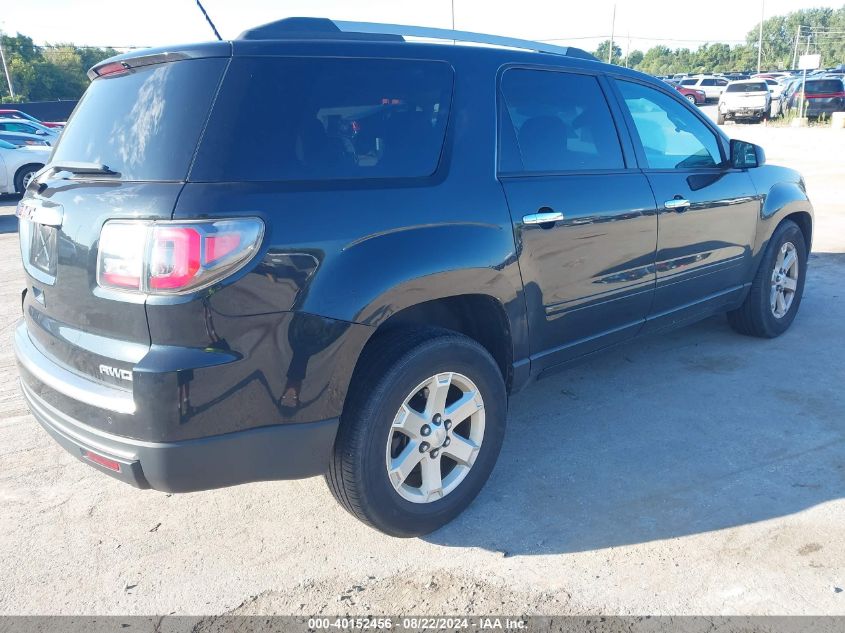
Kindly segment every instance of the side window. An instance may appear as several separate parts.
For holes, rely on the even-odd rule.
[[[697,80],[693,79],[685,79],[680,82],[680,85],[685,86],[693,86],[697,84]]]
[[[632,117],[648,163],[648,167],[656,169],[682,169],[704,167],[714,167],[722,163],[722,159],[717,136],[683,104],[658,90],[640,84],[617,80],[617,84]]]
[[[507,154],[509,147],[518,151],[523,172],[569,171],[624,168],[624,161],[617,132],[606,100],[597,79],[593,76],[542,70],[512,69],[504,73],[501,83],[501,91],[506,112],[502,113],[500,167],[504,172],[519,162]],[[516,143],[508,143],[508,124],[516,138]]]
[[[712,86],[716,85],[716,81],[713,79],[704,79],[700,82],[702,86]]]

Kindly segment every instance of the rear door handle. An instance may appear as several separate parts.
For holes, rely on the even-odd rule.
[[[675,198],[671,200],[667,200],[664,204],[664,207],[669,210],[684,211],[690,207],[690,201],[686,199],[680,198]]]
[[[532,225],[552,223],[560,221],[564,219],[564,214],[559,212],[540,212],[538,213],[530,214],[523,216],[523,223],[527,225]]]

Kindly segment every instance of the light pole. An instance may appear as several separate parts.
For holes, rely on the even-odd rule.
[[[608,54],[608,58],[607,62],[609,65],[612,61],[613,47],[615,31],[615,22],[616,8],[616,4],[613,5],[612,24],[610,42]]]
[[[2,44],[2,31],[0,31],[0,60],[2,60],[2,64],[5,75],[6,81],[8,85],[10,95],[11,99],[15,97],[13,86],[7,64]]]
[[[758,74],[762,72],[761,68],[762,62],[762,52],[763,30],[764,15],[765,5],[765,1],[761,0],[761,19],[759,28],[758,45],[758,55],[757,70]]]

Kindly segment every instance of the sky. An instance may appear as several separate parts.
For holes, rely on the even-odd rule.
[[[759,22],[762,8],[767,16],[826,4],[821,0],[766,0],[761,8],[761,0],[591,0],[587,3],[564,0],[454,0],[455,29],[530,39],[550,40],[591,50],[610,35],[614,4],[616,8],[615,40],[626,51],[630,37],[631,49],[645,50],[656,44],[695,48],[704,41],[737,43]],[[212,33],[193,0],[38,0],[35,12],[31,0],[0,0],[0,30],[12,34],[20,32],[33,38],[37,44],[64,42],[93,46],[157,46],[214,39]],[[224,39],[234,38],[246,28],[289,16],[314,16],[350,20],[451,28],[451,0],[202,0]],[[837,2],[825,6],[842,6]]]

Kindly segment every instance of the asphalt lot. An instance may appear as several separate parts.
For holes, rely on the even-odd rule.
[[[729,134],[764,145],[770,162],[795,166],[804,173],[816,207],[817,227],[803,304],[791,331],[773,342],[734,335],[721,316],[659,338],[644,338],[532,386],[512,399],[508,433],[496,471],[476,502],[457,521],[425,539],[393,540],[363,526],[339,509],[321,479],[255,484],[182,496],[135,490],[89,468],[61,450],[31,419],[18,393],[9,337],[19,314],[19,293],[23,283],[15,233],[0,236],[0,403],[0,614],[280,614],[395,613],[845,614],[845,364],[845,166],[845,131],[728,125]],[[15,200],[0,198],[0,213],[10,213]]]

